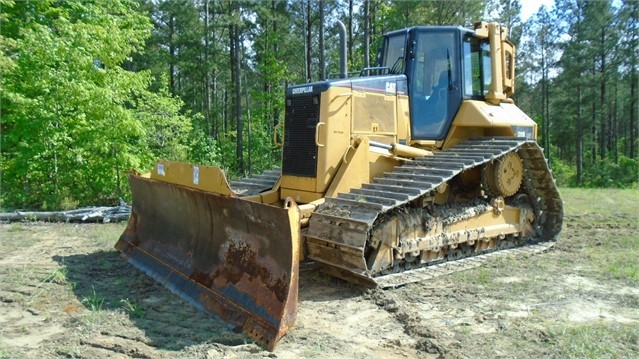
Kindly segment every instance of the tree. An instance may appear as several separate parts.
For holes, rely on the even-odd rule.
[[[555,70],[557,51],[558,28],[555,26],[556,18],[548,12],[545,6],[542,6],[537,13],[533,15],[526,25],[526,36],[530,37],[531,41],[527,42],[522,48],[520,52],[519,58],[522,59],[523,78],[538,84],[539,90],[539,95],[533,98],[541,102],[531,108],[531,116],[540,115],[541,119],[541,140],[545,155],[550,161],[552,153],[551,148],[551,130],[550,95],[550,73]]]
[[[522,26],[520,14],[522,9],[520,0],[493,0],[494,3],[489,2],[486,7],[489,9],[490,13],[494,13],[497,15],[493,17],[493,21],[497,21],[509,29],[509,39],[517,46],[519,45],[522,34]]]
[[[2,75],[2,199],[6,206],[54,208],[70,203],[91,204],[113,202],[119,197],[126,197],[125,172],[130,168],[148,170],[156,158],[187,159],[189,152],[186,137],[190,130],[190,118],[178,114],[180,102],[165,94],[151,94],[148,90],[151,78],[148,72],[125,71],[121,66],[132,53],[141,49],[150,29],[149,20],[134,10],[135,4],[127,0],[105,3],[98,1],[70,2],[45,1],[33,3],[19,2],[2,8],[7,19],[2,34],[13,41],[4,54],[15,59],[14,65]]]
[[[622,132],[624,140],[621,141],[624,155],[636,160],[638,156],[639,135],[637,130],[638,102],[639,102],[637,89],[637,85],[639,81],[637,70],[638,55],[639,49],[639,2],[624,0],[619,13],[619,24],[618,28],[621,33],[620,46],[620,67],[626,70],[626,74],[622,78],[623,84],[627,87],[629,96],[625,96],[621,98],[624,111],[622,115]]]

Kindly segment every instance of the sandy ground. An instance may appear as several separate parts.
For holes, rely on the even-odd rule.
[[[639,251],[638,224],[634,215],[591,214],[587,215],[567,215],[561,238],[551,251],[539,255],[492,259],[481,267],[390,290],[365,290],[315,271],[312,266],[302,266],[297,324],[280,342],[274,352],[265,351],[221,322],[199,312],[121,259],[112,246],[124,228],[123,224],[89,225],[29,223],[25,224],[0,224],[0,358],[55,358],[59,357],[112,358],[448,358],[639,357],[639,291],[636,255]]]

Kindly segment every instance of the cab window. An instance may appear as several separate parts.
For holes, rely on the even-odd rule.
[[[384,50],[383,62],[380,66],[389,68],[391,73],[403,73],[404,69],[405,59],[404,59],[406,40],[406,34],[400,34],[393,36],[387,38]]]
[[[463,62],[464,70],[464,96],[472,98],[482,98],[489,90],[492,77],[492,73],[490,53],[490,47],[488,41],[481,41],[475,37],[471,36],[467,36],[464,40],[463,48],[464,52],[464,58]]]
[[[415,37],[414,64],[412,71],[411,83],[409,89],[410,94],[412,125],[412,139],[442,139],[446,132],[459,105],[461,98],[458,61],[459,55],[457,38],[455,32],[418,32]]]

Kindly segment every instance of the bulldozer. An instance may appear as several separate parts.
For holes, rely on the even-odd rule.
[[[375,66],[350,75],[346,68],[345,26],[339,22],[341,51],[340,72],[336,78],[286,87],[284,134],[281,140],[282,167],[251,177],[230,181],[221,168],[160,160],[148,175],[128,175],[134,203],[128,225],[116,244],[123,257],[198,308],[228,322],[270,351],[295,322],[301,262],[316,264],[318,269],[363,287],[384,287],[385,277],[404,278],[438,264],[556,240],[562,228],[563,204],[542,150],[537,142],[537,124],[514,104],[515,78],[515,47],[508,38],[508,29],[497,23],[479,22],[470,27],[444,26],[416,26],[384,34]]]

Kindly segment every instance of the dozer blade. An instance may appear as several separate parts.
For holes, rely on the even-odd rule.
[[[293,200],[288,200],[284,208],[244,200],[191,188],[173,183],[129,175],[133,199],[132,213],[127,227],[115,246],[129,262],[163,284],[199,309],[215,315],[233,325],[267,349],[272,351],[278,341],[295,322],[298,298],[299,210]]]

